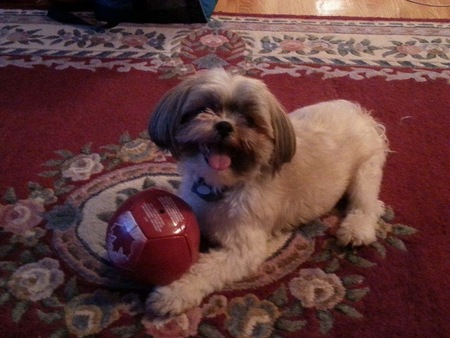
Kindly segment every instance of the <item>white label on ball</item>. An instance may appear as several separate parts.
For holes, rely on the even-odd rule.
[[[134,259],[138,258],[146,242],[146,238],[142,231],[137,224],[131,212],[127,211],[120,215],[112,226],[107,238],[107,246],[110,257],[115,264],[125,266]]]
[[[131,212],[128,211],[121,214],[118,219],[118,223],[123,227],[126,229],[126,230],[135,240],[140,241],[144,241],[147,239],[138,225]]]

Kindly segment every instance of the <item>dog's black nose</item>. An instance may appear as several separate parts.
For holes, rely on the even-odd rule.
[[[218,122],[215,126],[215,128],[220,136],[224,138],[229,136],[233,131],[233,127],[229,122],[225,121],[220,121],[222,122]]]

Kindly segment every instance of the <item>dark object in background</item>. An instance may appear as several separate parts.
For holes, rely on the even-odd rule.
[[[94,3],[96,16],[98,20],[112,22],[110,21],[123,22],[143,22],[166,23],[185,23],[206,22],[211,15],[216,4],[217,0],[95,0]]]
[[[49,9],[48,16],[58,21],[71,24],[81,24],[92,25],[74,14],[67,11],[72,9],[75,5],[82,5],[89,1],[92,6],[97,20],[107,22],[104,27],[111,27],[121,22],[154,23],[206,23],[211,16],[217,2],[217,0],[95,0],[91,1],[85,0],[53,0],[52,2],[55,6]]]
[[[92,0],[45,0],[41,1],[37,0],[40,2],[46,2],[48,7],[51,6],[57,7],[59,9],[69,11],[77,11],[92,10],[94,1]]]

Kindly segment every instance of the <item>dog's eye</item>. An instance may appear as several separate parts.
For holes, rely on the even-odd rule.
[[[191,110],[188,111],[184,114],[183,115],[181,119],[180,124],[184,124],[189,122],[193,120],[199,114],[207,109],[206,107],[200,107],[202,108],[198,108]]]
[[[251,117],[249,116],[245,116],[245,120],[248,127],[252,128],[256,126],[255,120]]]

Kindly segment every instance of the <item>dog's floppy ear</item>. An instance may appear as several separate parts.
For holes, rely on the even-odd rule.
[[[159,147],[166,150],[169,150],[176,159],[178,157],[179,153],[175,136],[176,132],[181,120],[183,112],[183,106],[189,93],[192,81],[186,80],[177,86],[168,91],[157,105],[154,110],[151,116],[148,130],[151,140]]]
[[[296,150],[296,137],[293,126],[287,115],[285,110],[274,96],[270,92],[267,97],[269,106],[272,128],[274,133],[275,147],[272,160],[273,170],[274,174],[279,170],[284,163],[290,162],[294,155]]]

